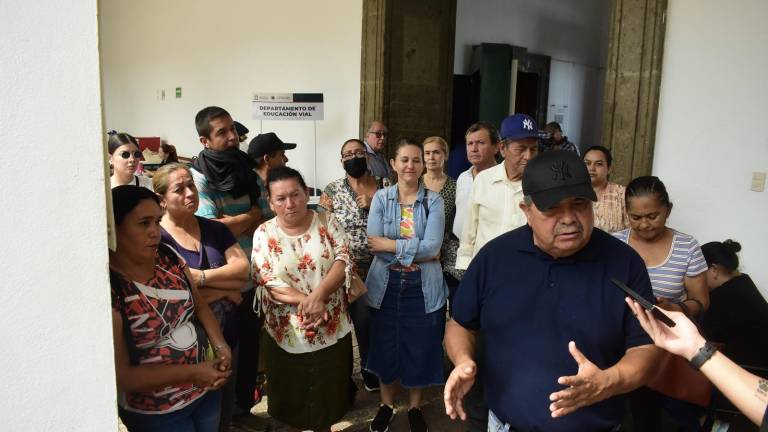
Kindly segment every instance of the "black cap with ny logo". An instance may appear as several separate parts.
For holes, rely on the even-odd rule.
[[[529,161],[523,174],[522,183],[523,193],[530,196],[539,210],[546,210],[556,205],[565,198],[582,198],[597,201],[596,195],[592,187],[590,177],[585,164],[575,152],[560,150],[554,150],[542,153]]]

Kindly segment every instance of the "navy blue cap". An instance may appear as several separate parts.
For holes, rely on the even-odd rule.
[[[518,140],[530,138],[540,139],[540,133],[535,120],[531,117],[525,114],[515,114],[504,119],[501,125],[500,135],[503,140]]]

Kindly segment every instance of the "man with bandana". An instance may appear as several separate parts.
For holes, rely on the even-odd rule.
[[[199,111],[195,118],[195,124],[203,149],[193,163],[191,173],[199,195],[199,205],[196,215],[217,220],[225,224],[235,236],[247,257],[251,255],[253,233],[262,221],[262,212],[258,204],[260,190],[253,160],[244,152],[239,149],[239,135],[234,121],[227,111],[220,107],[210,106]],[[253,289],[250,283],[243,286],[243,300],[239,308],[240,326],[235,384],[235,390],[237,403],[232,415],[234,421],[244,423],[255,429],[264,429],[266,425],[257,418],[250,415],[250,410],[254,403],[254,391],[256,387],[258,352],[258,342],[260,323],[252,309]],[[229,418],[227,396],[225,391],[223,404],[222,425],[228,428]]]

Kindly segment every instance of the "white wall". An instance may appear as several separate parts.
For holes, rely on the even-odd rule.
[[[325,120],[317,122],[318,182],[322,186],[343,174],[338,153],[340,146],[347,138],[358,137],[362,8],[361,0],[340,0],[329,2],[298,0],[279,2],[260,0],[233,0],[219,3],[200,0],[139,0],[125,1],[101,0],[101,11],[105,125],[109,128],[127,131],[138,136],[160,136],[177,146],[180,155],[194,156],[202,149],[194,127],[194,115],[207,105],[220,105],[250,129],[249,140],[260,131],[275,131],[283,141],[299,143],[298,149],[288,152],[289,164],[303,172],[311,183],[314,170],[314,131],[312,122],[255,121],[250,118],[253,92],[325,93]],[[175,87],[182,87],[182,99],[175,99]],[[159,100],[158,91],[166,91],[166,101]]]
[[[605,62],[607,49],[608,15],[608,0],[458,0],[456,29],[454,74],[470,74],[471,46],[483,43],[504,43],[528,48],[528,52],[551,56],[548,121],[555,119],[552,105],[568,106],[563,128],[570,139],[583,148],[599,143]]]
[[[2,390],[0,405],[1,429],[11,431],[115,431],[117,423],[107,262],[104,168],[101,126],[97,24],[97,6],[95,1],[62,2],[50,0],[5,0],[0,3],[0,16],[6,17],[0,30],[0,120],[5,150],[0,153],[0,181],[4,208],[0,213],[0,261],[2,265],[0,315]]]
[[[763,29],[768,16],[768,3],[762,0],[740,0],[737,4],[712,0],[675,0],[669,2],[655,154],[653,170],[667,185],[675,205],[670,222],[671,226],[694,235],[701,243],[732,238],[742,243],[741,259],[743,270],[751,275],[764,294],[768,296],[768,233],[766,218],[768,214],[768,192],[750,192],[752,171],[768,171],[768,136],[765,126],[768,115],[768,80],[764,77],[768,66],[768,33]]]

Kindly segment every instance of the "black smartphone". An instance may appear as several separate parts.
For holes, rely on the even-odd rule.
[[[669,327],[674,327],[676,324],[671,318],[662,312],[660,308],[657,307],[649,301],[634,291],[625,284],[617,279],[613,277],[609,280],[621,289],[629,296],[640,304],[645,309],[652,312],[654,317]]]

